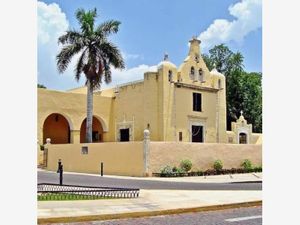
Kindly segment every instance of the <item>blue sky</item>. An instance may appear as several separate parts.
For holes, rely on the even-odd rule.
[[[77,8],[91,9],[96,7],[98,11],[98,18],[96,22],[100,23],[105,20],[112,19],[121,21],[120,29],[118,33],[111,36],[111,40],[118,45],[125,59],[126,67],[123,71],[113,70],[113,81],[109,86],[143,78],[143,73],[148,70],[155,70],[155,66],[162,60],[164,52],[168,52],[170,61],[179,66],[186,56],[188,51],[188,41],[193,36],[197,36],[201,41],[202,52],[206,52],[216,44],[226,43],[232,51],[240,51],[245,57],[244,63],[246,71],[262,71],[262,55],[261,0],[157,0],[82,0],[70,1],[66,0],[58,1],[47,0],[38,2],[38,82],[50,89],[65,90],[84,85],[84,75],[79,83],[75,81],[73,71],[76,60],[72,61],[68,70],[63,74],[58,74],[55,62],[55,57],[59,50],[57,39],[66,29],[80,29],[74,15]],[[108,86],[103,84],[103,88]]]

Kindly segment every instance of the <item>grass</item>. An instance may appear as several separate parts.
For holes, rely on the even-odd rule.
[[[115,197],[101,196],[93,196],[77,194],[73,194],[61,193],[62,194],[58,194],[52,195],[54,194],[39,195],[37,196],[37,200],[40,201],[61,201],[83,200],[91,200],[108,199],[116,199]]]

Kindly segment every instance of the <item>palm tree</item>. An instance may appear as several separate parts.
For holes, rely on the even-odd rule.
[[[58,38],[58,43],[63,45],[62,49],[56,57],[58,70],[62,74],[67,68],[73,56],[80,54],[79,58],[75,67],[75,78],[78,82],[83,72],[86,78],[87,94],[87,109],[86,132],[86,143],[92,143],[93,97],[93,90],[100,88],[103,76],[105,83],[111,82],[111,66],[121,69],[125,67],[122,56],[117,46],[112,43],[108,40],[108,36],[113,33],[117,33],[120,23],[119,21],[112,20],[106,21],[99,25],[95,29],[95,19],[97,16],[97,11],[96,8],[87,12],[83,9],[78,9],[75,14],[80,25],[81,31],[72,30],[66,31],[66,33]]]

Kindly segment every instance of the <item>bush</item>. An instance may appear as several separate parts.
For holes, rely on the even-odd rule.
[[[222,170],[223,166],[223,164],[221,160],[217,160],[215,161],[213,166],[216,171],[218,171]]]
[[[199,170],[196,172],[198,176],[203,176],[204,174],[204,172],[200,170]]]
[[[161,169],[160,174],[161,172],[161,176],[172,176],[173,172],[172,168],[168,165],[166,166],[165,167]]]
[[[172,172],[176,173],[178,170],[178,169],[175,165],[172,169]]]
[[[253,170],[253,172],[262,172],[262,166],[257,166],[259,167],[254,167]]]
[[[184,159],[186,160],[182,160],[180,164],[180,168],[186,172],[190,171],[192,167],[192,162],[188,159]]]
[[[252,164],[250,160],[246,159],[241,163],[241,165],[246,171],[250,172],[252,169]]]
[[[213,175],[217,175],[217,174],[216,170],[213,169],[209,169],[205,171],[204,174],[206,176]]]

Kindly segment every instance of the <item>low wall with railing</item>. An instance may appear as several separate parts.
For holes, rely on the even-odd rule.
[[[262,166],[262,146],[255,144],[219,144],[207,143],[161,142],[150,142],[149,153],[149,170],[153,173],[158,173],[164,166],[168,165],[173,166],[179,166],[181,160],[188,159],[192,161],[193,165],[192,170],[196,171],[199,170],[203,170],[212,169],[214,161],[218,159],[223,162],[223,168],[237,168],[241,167],[241,162],[245,159],[249,159],[254,166]]]

